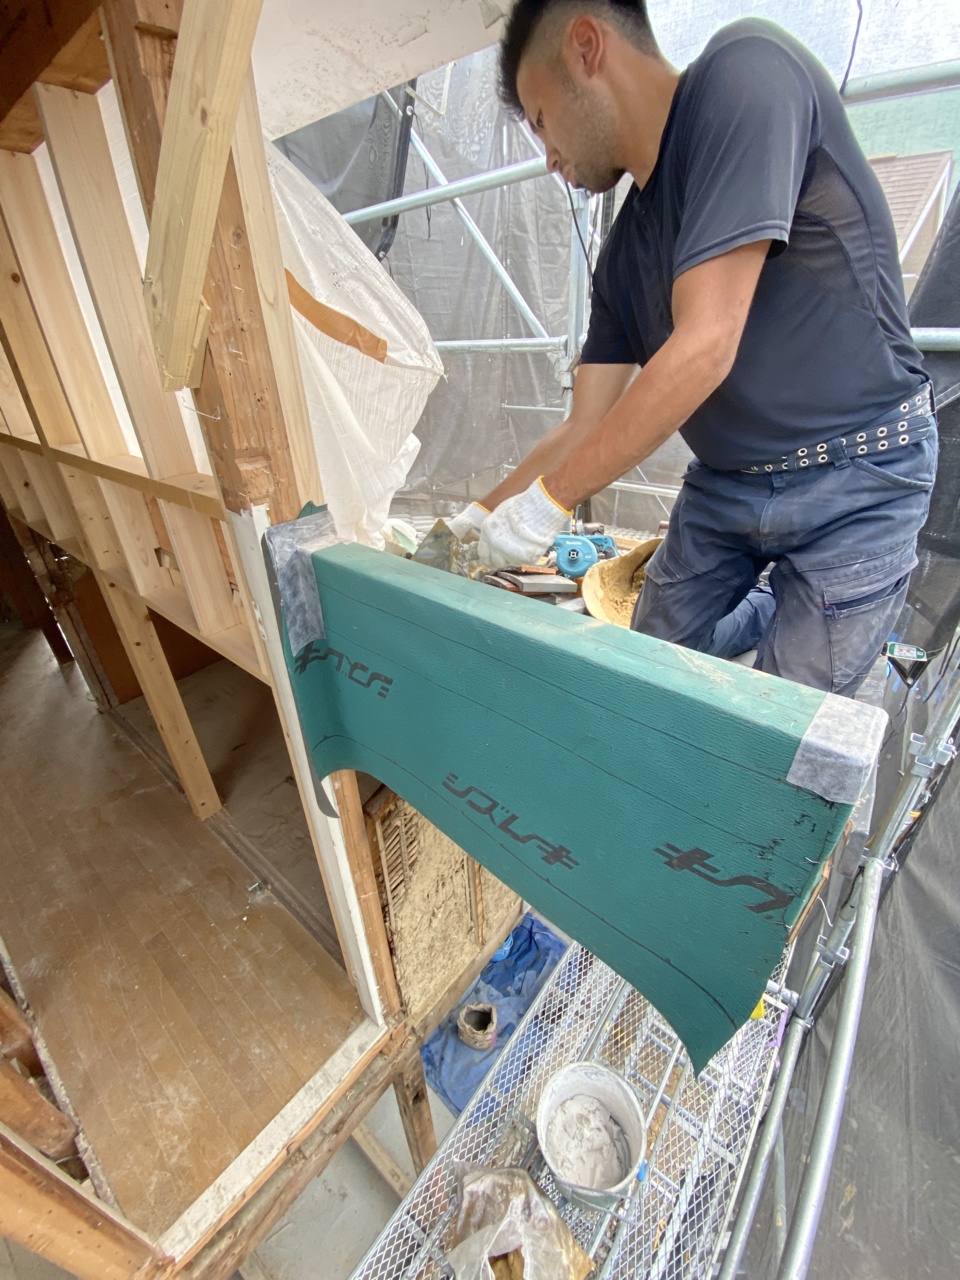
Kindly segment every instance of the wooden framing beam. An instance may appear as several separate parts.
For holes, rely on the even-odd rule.
[[[0,1058],[0,1122],[8,1126],[44,1154],[53,1159],[61,1159],[74,1151],[74,1141],[77,1131],[76,1124],[43,1096],[32,1082],[24,1078],[14,1066],[4,1058]]]
[[[7,1059],[16,1059],[33,1075],[39,1074],[42,1069],[33,1039],[32,1029],[16,1002],[0,988],[0,1055]]]
[[[275,370],[263,343],[264,320],[255,267],[233,156],[227,162],[203,295],[211,308],[210,331],[201,379],[194,395],[200,421],[226,509],[238,513],[262,505],[268,508],[273,523],[295,517],[312,492],[301,492]],[[152,216],[168,88],[176,38],[177,12],[163,18],[170,24],[160,32],[144,15],[146,0],[107,0],[102,9],[109,55],[134,165],[148,218]]]
[[[94,93],[110,78],[110,70],[102,35],[99,14],[95,10],[37,78],[39,82],[59,85],[77,92]],[[43,142],[43,131],[30,84],[0,123],[0,149],[11,152],[31,153]]]
[[[262,0],[235,0],[227,6],[217,0],[188,0],[184,7],[172,75],[157,173],[156,190],[144,280],[144,292],[164,388],[169,390],[188,385],[197,364],[197,351],[205,346],[210,311],[201,295],[240,97],[248,71]]]
[[[170,1272],[170,1262],[118,1214],[59,1171],[53,1163],[33,1151],[6,1126],[0,1123],[0,1234],[54,1262],[82,1280],[159,1280]]]
[[[0,7],[0,122],[5,118],[13,106],[54,60],[97,8],[97,0],[45,0],[41,3],[29,0],[16,0]]]
[[[192,810],[202,820],[221,809],[221,803],[161,644],[145,603],[127,592],[108,576],[101,578],[101,584],[138,680]]]
[[[419,1175],[436,1151],[437,1145],[427,1089],[419,1049],[415,1049],[395,1079],[394,1089],[406,1138],[414,1164],[415,1172]]]
[[[58,483],[64,508],[73,518],[85,557],[94,569],[125,648],[192,810],[202,820],[220,809],[221,803],[145,603],[126,594],[110,573],[116,553],[112,548],[95,550],[96,544],[88,541],[85,518],[74,506],[70,489],[52,460],[50,477]],[[58,433],[70,430],[67,418],[76,426],[32,302],[11,242],[0,219],[0,260],[6,255],[12,268],[0,275],[0,337],[17,386],[46,456],[48,426],[42,415],[41,405],[55,415]],[[9,317],[14,318],[15,341],[10,341],[7,329]],[[21,368],[21,358],[29,369]]]

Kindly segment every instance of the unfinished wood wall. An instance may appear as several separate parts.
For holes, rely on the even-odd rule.
[[[395,1016],[400,1006],[385,933],[362,898],[361,885],[372,874],[355,783],[341,779],[343,825],[321,814],[306,761],[297,757],[298,730],[260,560],[259,535],[264,525],[294,517],[305,500],[323,498],[307,415],[248,55],[223,29],[213,47],[235,49],[227,70],[235,88],[219,128],[221,177],[206,178],[204,207],[188,248],[197,259],[197,234],[207,246],[197,313],[204,318],[188,380],[196,385],[175,395],[158,353],[158,334],[135,232],[153,213],[173,73],[181,0],[112,0],[87,16],[69,43],[0,122],[0,498],[16,521],[64,548],[93,571],[189,802],[202,819],[221,805],[151,619],[151,610],[273,687],[347,966],[371,1017]],[[182,93],[166,139],[192,128],[192,98]],[[242,12],[249,46],[253,6],[229,6],[232,21]],[[115,92],[122,127],[110,129],[109,96]],[[208,112],[224,111],[216,78]],[[209,70],[186,59],[186,74],[201,78]],[[204,2],[193,7],[195,23],[211,7]],[[175,166],[167,190],[184,179]]]

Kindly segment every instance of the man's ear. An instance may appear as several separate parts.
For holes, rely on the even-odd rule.
[[[564,36],[564,50],[571,73],[590,78],[597,74],[603,58],[605,39],[605,31],[593,16],[586,14],[581,14],[571,22]]]

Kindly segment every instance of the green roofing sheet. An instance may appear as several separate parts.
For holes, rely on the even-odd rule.
[[[751,1014],[850,811],[852,795],[833,801],[786,778],[850,773],[850,759],[834,760],[835,744],[817,742],[825,694],[357,545],[339,545],[306,557],[316,577],[324,633],[292,653],[284,630],[288,667],[309,752],[320,778],[342,767],[368,772],[395,790],[478,861],[642,991],[680,1033],[698,1071]],[[854,774],[864,774],[876,753],[879,712],[828,696],[833,718],[852,717]]]

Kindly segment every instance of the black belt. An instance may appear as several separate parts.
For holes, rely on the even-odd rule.
[[[858,431],[799,449],[772,462],[761,463],[740,469],[745,474],[764,474],[795,471],[826,463],[883,453],[924,439],[935,426],[933,401],[930,385],[926,384],[920,391],[901,403],[897,412]]]

